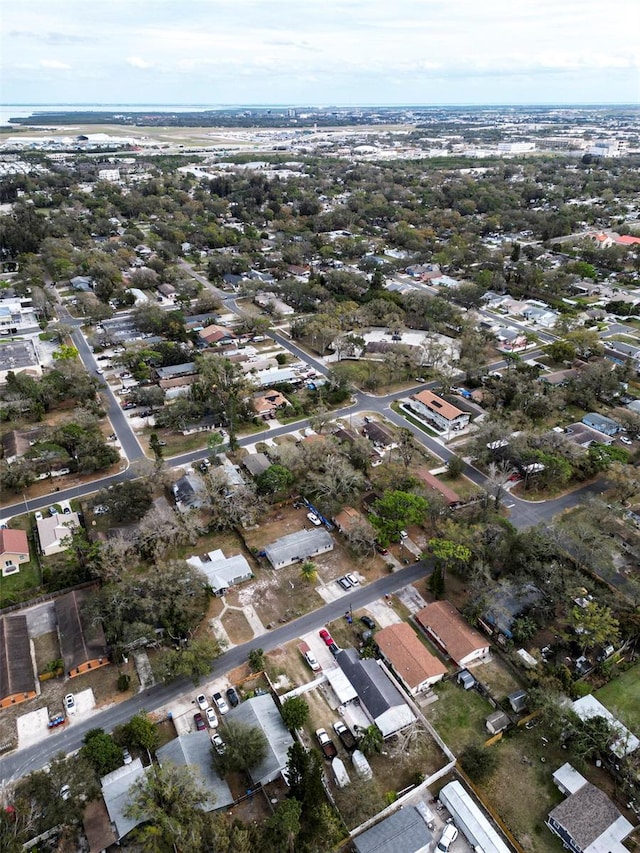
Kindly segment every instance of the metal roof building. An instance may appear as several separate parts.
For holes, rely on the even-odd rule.
[[[311,530],[303,529],[284,536],[275,541],[264,548],[264,554],[274,568],[282,568],[300,560],[304,560],[332,550],[334,546],[333,539],[325,528],[315,528]]]
[[[234,799],[226,780],[220,777],[214,768],[212,758],[212,748],[208,731],[196,731],[181,735],[163,746],[157,750],[158,760],[161,766],[167,763],[172,763],[178,766],[187,766],[200,776],[205,788],[211,792],[211,797],[203,806],[204,811],[210,811],[228,806]]]
[[[250,775],[253,783],[267,784],[280,776],[288,761],[288,751],[294,740],[284,724],[280,713],[273,698],[269,693],[251,698],[241,703],[230,711],[228,719],[262,731],[267,739],[268,748],[266,757],[259,765],[251,770]]]
[[[456,780],[445,785],[440,791],[439,798],[451,814],[456,825],[472,846],[477,850],[494,853],[512,853],[511,848],[504,842],[496,829],[468,791]]]
[[[407,806],[400,809],[390,816],[353,839],[354,848],[359,853],[427,853],[430,849],[433,837],[420,813],[414,806]]]

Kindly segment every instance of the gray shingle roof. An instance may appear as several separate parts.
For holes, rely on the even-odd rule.
[[[102,626],[98,623],[92,623],[84,615],[84,608],[93,590],[75,590],[55,600],[55,608],[62,654],[66,671],[70,672],[73,668],[90,661],[106,657],[107,649],[106,642]]]
[[[27,693],[35,690],[35,678],[31,656],[27,622],[26,616],[20,615],[0,617],[0,700],[18,693]]]
[[[267,740],[268,746],[268,752],[263,762],[251,771],[251,777],[254,783],[261,782],[265,783],[276,778],[280,771],[286,767],[288,750],[293,743],[293,738],[283,723],[282,718],[273,698],[270,694],[250,698],[229,712],[229,719],[253,728],[258,728],[262,730]]]
[[[409,806],[401,809],[357,837],[353,841],[357,853],[414,853],[427,847],[432,840],[432,836],[423,819],[415,807]]]
[[[577,791],[553,809],[549,814],[549,818],[560,824],[571,836],[580,848],[584,850],[609,828],[620,817],[620,813],[604,792],[590,783],[587,783]]]
[[[333,546],[333,540],[329,533],[323,528],[315,528],[311,530],[300,530],[284,536],[266,546],[264,550],[267,557],[274,566],[285,564],[310,557],[325,550],[330,550]]]
[[[233,802],[233,797],[226,780],[221,778],[214,768],[212,758],[212,748],[208,731],[197,731],[181,735],[157,750],[157,756],[161,765],[171,762],[178,766],[187,766],[200,775],[206,789],[211,791],[212,796],[208,803],[202,808],[206,811],[222,808]]]

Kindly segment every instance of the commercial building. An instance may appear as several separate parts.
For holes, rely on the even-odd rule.
[[[459,409],[455,406],[427,389],[411,397],[411,406],[415,411],[441,431],[458,431],[467,427],[470,421],[470,414]]]

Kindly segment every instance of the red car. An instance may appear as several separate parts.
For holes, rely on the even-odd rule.
[[[327,646],[330,646],[334,641],[327,629],[324,628],[319,631],[319,635],[323,640]]]
[[[199,711],[194,714],[194,719],[197,731],[201,731],[205,730],[206,726],[202,715]]]

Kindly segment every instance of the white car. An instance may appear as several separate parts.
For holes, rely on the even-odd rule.
[[[632,440],[625,436],[619,436],[619,440],[624,444],[627,445],[631,445],[633,444]]]
[[[212,699],[214,703],[218,709],[221,715],[228,713],[229,707],[226,701],[220,692],[213,693]]]
[[[217,733],[211,734],[211,741],[216,752],[221,755],[225,752],[226,746],[220,735]]]
[[[218,725],[218,719],[214,708],[208,707],[205,711],[206,720],[210,728],[216,728]]]
[[[360,582],[358,577],[354,574],[353,573],[349,573],[344,576],[350,581],[350,582],[352,586],[358,586]]]
[[[199,694],[196,698],[196,702],[200,710],[206,711],[209,706],[209,702],[204,694]]]
[[[38,521],[43,520],[43,513],[40,511],[36,511],[34,515],[35,520]]]
[[[73,694],[67,694],[64,698],[63,702],[65,710],[67,714],[75,714],[76,710],[75,698]]]
[[[308,520],[315,526],[319,526],[323,523],[321,521],[315,513],[311,512],[310,511],[307,515]]]
[[[445,827],[442,835],[438,843],[436,850],[445,853],[450,849],[451,844],[455,841],[458,836],[458,830],[453,823],[447,823]]]
[[[321,667],[319,663],[311,651],[312,650],[307,650],[304,655],[307,662],[310,667],[313,671],[319,671]]]

